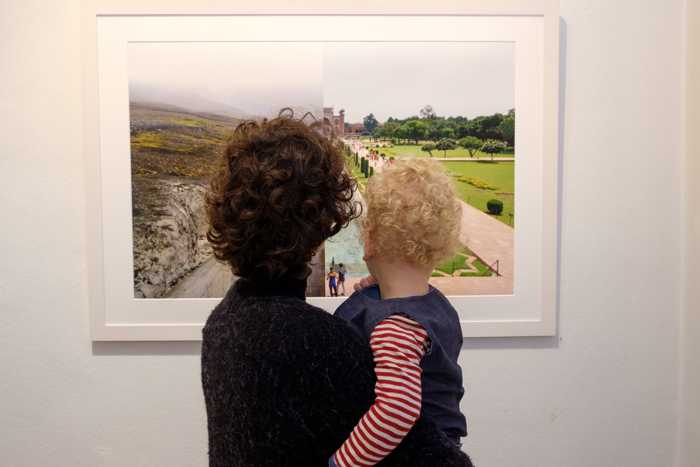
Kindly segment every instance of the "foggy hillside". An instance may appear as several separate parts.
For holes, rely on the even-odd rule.
[[[194,113],[204,113],[224,116],[239,119],[251,119],[272,118],[277,116],[282,108],[272,107],[256,112],[252,112],[233,105],[208,99],[196,93],[181,92],[160,88],[135,84],[131,84],[129,88],[129,99],[131,103],[140,103],[162,108],[174,108],[179,111]],[[294,110],[294,115],[299,118],[307,112],[311,112],[318,119],[322,114],[322,108],[314,106],[288,106]]]

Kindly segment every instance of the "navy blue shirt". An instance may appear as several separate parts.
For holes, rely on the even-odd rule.
[[[430,339],[430,347],[420,363],[422,370],[422,414],[432,419],[447,436],[454,440],[467,435],[466,419],[460,410],[460,401],[464,393],[461,369],[457,362],[463,339],[458,314],[444,295],[431,285],[426,295],[387,299],[381,299],[379,285],[374,285],[355,292],[336,310],[335,315],[348,320],[352,326],[368,343],[372,332],[378,323],[392,315],[401,314],[409,317],[421,325],[426,331]]]

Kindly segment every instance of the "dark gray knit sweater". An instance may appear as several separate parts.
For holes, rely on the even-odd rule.
[[[342,444],[374,399],[374,375],[371,351],[347,323],[304,301],[305,283],[298,281],[283,281],[275,288],[261,288],[246,280],[239,280],[211,314],[203,331],[202,364],[202,380],[208,419],[210,467],[325,466],[331,454]],[[428,420],[421,418],[398,448],[379,465],[384,466],[424,466],[428,467],[471,466],[471,461]]]

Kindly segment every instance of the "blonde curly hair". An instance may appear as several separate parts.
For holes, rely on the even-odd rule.
[[[406,260],[412,263],[427,266],[433,266],[455,254],[460,245],[459,238],[462,214],[461,205],[456,197],[452,181],[439,162],[423,159],[408,159],[399,161],[372,176],[369,180],[365,196],[367,207],[367,213],[363,220],[364,237],[370,239],[371,249],[379,255]]]

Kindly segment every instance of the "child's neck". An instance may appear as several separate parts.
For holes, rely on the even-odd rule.
[[[382,263],[376,265],[374,269],[373,274],[379,285],[382,299],[400,298],[424,295],[429,292],[429,286],[428,281],[431,270],[423,266],[418,266],[408,263]]]

